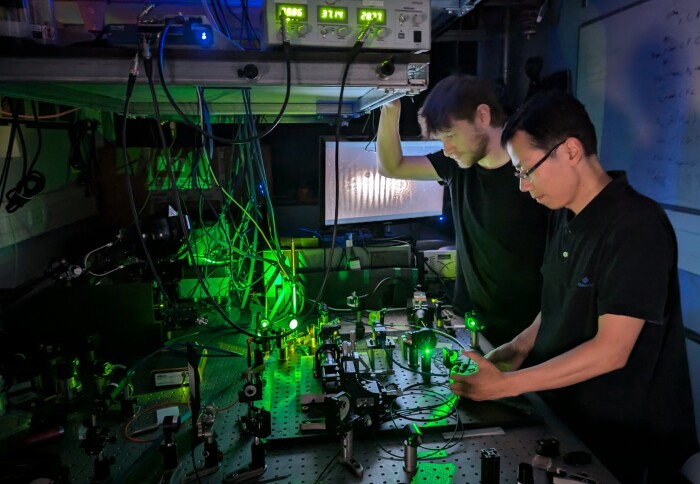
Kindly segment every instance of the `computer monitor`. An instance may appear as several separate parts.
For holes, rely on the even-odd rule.
[[[444,187],[435,181],[424,181],[393,179],[382,176],[378,171],[374,142],[341,140],[339,144],[338,180],[340,180],[339,191],[338,224],[357,224],[361,223],[403,221],[429,217],[440,217],[443,213],[443,201]],[[336,197],[335,192],[335,140],[326,139],[321,142],[322,150],[321,200],[322,218],[324,226],[333,226]],[[424,155],[443,149],[440,141],[402,141],[403,155]]]

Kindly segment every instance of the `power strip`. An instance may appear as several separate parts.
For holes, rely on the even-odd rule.
[[[166,42],[168,46],[188,46],[211,47],[215,38],[212,26],[204,23],[200,17],[179,17],[172,19],[172,23],[168,30]],[[164,29],[166,24],[162,22],[153,22],[138,24],[127,23],[121,24],[110,24],[105,26],[105,38],[110,45],[135,45],[139,38],[139,34],[160,34]]]

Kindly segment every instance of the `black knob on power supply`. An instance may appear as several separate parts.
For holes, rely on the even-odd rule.
[[[256,80],[259,76],[259,70],[255,64],[246,64],[242,69],[238,69],[238,73],[239,77],[244,77],[251,80]]]
[[[381,63],[377,68],[377,74],[382,78],[387,78],[392,75],[393,75],[395,71],[395,67],[393,61],[388,60]]]

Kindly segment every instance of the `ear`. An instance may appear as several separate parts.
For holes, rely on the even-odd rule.
[[[583,158],[585,158],[584,154],[584,150],[581,141],[577,138],[573,137],[569,137],[562,146],[569,162],[572,166],[580,163]]]
[[[490,107],[485,104],[479,104],[476,109],[475,116],[475,123],[479,125],[483,128],[490,126],[491,120],[491,116]]]

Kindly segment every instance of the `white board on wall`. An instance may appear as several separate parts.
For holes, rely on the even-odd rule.
[[[646,0],[638,2],[582,25],[579,32],[579,46],[576,93],[589,112],[598,134],[600,160],[607,169],[625,170],[633,187],[662,204],[667,210],[679,238],[679,268],[700,275],[700,255],[697,250],[700,230],[700,3],[696,0]]]

